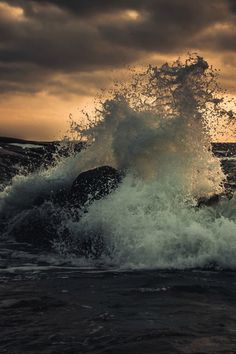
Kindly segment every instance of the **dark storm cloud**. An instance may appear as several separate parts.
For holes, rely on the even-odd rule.
[[[133,61],[134,55],[131,51],[126,51],[118,46],[116,46],[111,50],[110,46],[104,41],[95,25],[86,23],[86,21],[76,21],[72,19],[65,14],[63,15],[52,10],[50,14],[43,9],[39,8],[42,18],[36,20],[28,19],[20,21],[10,20],[0,16],[0,29],[2,30],[0,36],[1,43],[0,50],[0,60],[3,62],[33,63],[46,68],[66,70],[76,70],[74,69],[85,70],[94,69],[94,67],[104,67],[111,65],[115,66],[125,62]],[[44,10],[48,16],[44,17]],[[64,21],[61,21],[62,16]]]
[[[208,27],[219,21],[224,21],[227,17],[226,5],[221,1],[206,1],[198,2],[186,0],[178,0],[174,1],[168,0],[161,0],[155,1],[146,1],[146,5],[140,6],[140,10],[144,12],[144,20],[139,22],[115,23],[112,22],[100,25],[99,29],[105,38],[111,42],[115,42],[129,47],[167,53],[190,48],[194,48],[198,42],[198,38],[203,30]]]
[[[33,92],[41,90],[43,86],[54,87],[57,92],[54,76],[59,73],[82,73],[87,72],[89,78],[85,83],[89,88],[89,80],[94,81],[93,71],[115,68],[134,61],[152,53],[167,53],[198,48],[206,50],[236,50],[235,1],[231,0],[208,0],[200,1],[178,0],[45,0],[0,0],[0,30],[0,93],[7,91]],[[215,31],[208,31],[212,26],[226,22],[233,27],[230,31],[223,28]],[[9,6],[14,6],[25,10],[22,16],[16,17]],[[58,83],[58,90],[72,90],[62,82]],[[136,11],[133,19],[128,10]]]
[[[91,72],[91,80],[93,80],[93,71],[99,69],[105,69],[129,63],[136,59],[140,54],[132,50],[127,51],[123,46],[115,45],[112,49],[109,43],[103,39],[94,23],[88,23],[83,20],[79,21],[63,12],[58,12],[56,8],[47,8],[40,6],[37,10],[37,17],[25,17],[16,21],[15,17],[7,16],[1,16],[0,10],[0,75],[0,92],[15,92],[19,91],[34,92],[41,89],[46,84],[48,77],[58,73],[85,72]],[[51,87],[52,80],[47,84]],[[66,91],[66,86],[62,86]]]
[[[8,0],[8,3],[16,6],[20,6],[25,9],[27,14],[31,15],[36,13],[34,6],[36,4],[49,5],[53,5],[69,12],[77,16],[91,16],[106,12],[114,12],[118,10],[133,8],[133,9],[140,8],[141,1],[137,0]]]
[[[231,11],[236,12],[236,0],[228,0],[229,6],[231,10]]]

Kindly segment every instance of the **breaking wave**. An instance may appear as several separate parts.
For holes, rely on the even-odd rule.
[[[229,130],[234,117],[232,110],[228,111],[224,101],[220,96],[214,72],[202,58],[195,56],[190,58],[184,63],[178,61],[171,65],[166,64],[159,68],[150,66],[144,72],[135,74],[131,83],[119,85],[97,109],[94,117],[86,127],[73,123],[73,129],[81,139],[86,141],[86,148],[79,153],[58,161],[57,165],[25,177],[19,175],[13,179],[12,185],[5,188],[1,195],[0,207],[6,226],[5,237],[9,237],[19,225],[26,224],[26,229],[34,233],[35,225],[43,223],[52,228],[54,234],[53,249],[60,254],[98,264],[115,265],[122,268],[187,268],[213,266],[228,268],[236,268],[236,194],[225,190],[225,177],[220,162],[212,153],[211,136],[215,128],[227,124]],[[81,172],[101,165],[108,165],[123,171],[126,175],[119,187],[108,196],[87,206],[85,212],[54,203],[50,200],[35,206],[35,200],[51,195],[61,189],[68,189],[77,175]],[[231,198],[224,196],[213,206],[197,207],[199,198],[207,198],[215,194],[230,195]],[[80,247],[89,240],[91,253],[84,253]],[[41,237],[44,241],[45,235],[35,232],[36,237]],[[93,251],[99,247],[99,252]]]

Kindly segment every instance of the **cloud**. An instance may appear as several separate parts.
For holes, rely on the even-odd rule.
[[[228,0],[228,4],[230,9],[232,12],[236,12],[236,1],[234,0]]]
[[[67,11],[74,15],[81,17],[87,17],[96,16],[101,13],[115,12],[118,10],[134,8],[139,8],[142,1],[136,0],[88,0],[90,1],[82,0],[78,1],[78,0],[27,0],[29,1],[21,0],[7,0],[8,3],[14,6],[21,6],[29,16],[35,15],[38,11],[39,7],[36,7],[39,5],[43,7],[50,5],[52,5],[56,7]]]
[[[129,62],[133,60],[132,50],[128,51],[118,45],[111,49],[107,42],[101,36],[96,26],[83,20],[79,21],[73,19],[64,14],[63,21],[59,20],[56,13],[55,17],[48,19],[43,16],[39,19],[29,19],[16,23],[12,20],[8,20],[4,17],[0,17],[0,27],[4,34],[1,39],[0,54],[1,61],[9,63],[15,62],[22,63],[29,63],[54,70],[71,71],[77,69],[81,71],[102,67],[119,65],[125,62]]]
[[[155,51],[165,53],[175,52],[181,50],[186,50],[194,48],[201,42],[201,35],[202,31],[220,21],[224,21],[227,16],[227,7],[225,3],[221,1],[207,1],[197,2],[185,0],[171,1],[173,0],[155,0],[145,2],[146,5],[140,7],[140,21],[126,22],[124,23],[111,21],[98,26],[104,37],[112,43],[118,43],[125,46],[149,51]]]
[[[141,55],[141,51],[127,50],[118,44],[111,48],[110,44],[102,37],[95,23],[77,19],[65,12],[59,11],[57,8],[49,6],[44,7],[40,4],[37,8],[37,17],[25,15],[24,11],[20,21],[15,21],[14,13],[21,8],[12,6],[12,1],[7,4],[2,1],[2,13],[0,5],[0,72],[3,74],[0,77],[0,92],[34,92],[41,89],[43,85],[47,86],[47,80],[50,87],[54,76],[59,73],[91,73],[91,80],[93,71],[122,66],[135,60]]]
[[[13,92],[35,93],[43,89],[56,94],[63,92],[86,92],[86,88],[93,90],[94,73],[101,72],[106,76],[106,71],[139,61],[150,55],[157,53],[165,55],[198,49],[216,51],[236,51],[235,0],[209,0],[201,1],[177,0],[91,0],[87,1],[69,0],[0,0],[0,93]],[[84,85],[82,90],[82,84],[75,85],[72,78],[76,75]],[[86,72],[86,82],[83,80]],[[227,30],[228,25],[231,29]]]

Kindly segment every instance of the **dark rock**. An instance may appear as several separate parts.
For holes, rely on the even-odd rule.
[[[73,183],[71,190],[69,194],[69,199],[72,204],[80,207],[95,200],[99,200],[109,194],[115,189],[117,188],[123,177],[123,173],[109,166],[102,166],[96,168],[92,170],[87,171],[80,174]]]
[[[210,207],[208,206],[213,206],[217,204],[220,200],[220,195],[217,194],[209,197],[202,197],[198,199],[197,207],[207,206]]]
[[[224,194],[216,194],[209,197],[202,197],[198,199],[197,207],[201,207],[205,206],[209,207],[213,207],[219,203],[223,198],[226,198],[231,199],[233,195],[231,191],[232,190],[226,190]]]

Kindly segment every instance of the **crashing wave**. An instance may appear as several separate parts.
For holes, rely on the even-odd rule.
[[[212,154],[211,133],[216,124],[234,119],[233,111],[227,111],[217,88],[213,71],[201,57],[190,57],[184,64],[178,61],[171,65],[165,64],[160,68],[149,66],[145,72],[135,74],[131,83],[117,87],[97,110],[94,119],[85,129],[74,123],[73,128],[86,143],[86,148],[79,153],[59,161],[57,165],[26,177],[17,176],[3,192],[0,204],[2,216],[5,220],[5,236],[13,235],[17,231],[23,234],[25,229],[33,233],[44,241],[48,236],[47,231],[54,236],[53,246],[54,250],[76,257],[92,258],[108,265],[114,264],[120,267],[143,267],[172,268],[203,267],[210,264],[217,264],[223,267],[236,267],[236,212],[235,194],[230,200],[224,196],[214,207],[196,208],[199,198],[207,197],[217,194],[224,194],[225,175],[222,171],[219,159]],[[79,173],[104,165],[109,165],[121,171],[126,176],[115,191],[103,198],[87,205],[85,209],[56,203],[52,196],[60,190],[68,190]],[[48,201],[34,203],[40,198]]]

